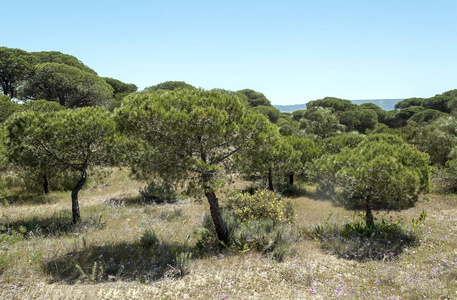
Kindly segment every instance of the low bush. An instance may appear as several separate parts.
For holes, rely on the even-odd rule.
[[[141,240],[140,241],[143,246],[147,248],[156,246],[160,244],[160,242],[157,236],[153,230],[146,230],[141,238]]]
[[[236,216],[241,222],[245,222],[254,219],[256,220],[267,219],[271,220],[274,224],[283,223],[291,223],[294,221],[295,213],[292,203],[289,201],[283,201],[278,195],[271,191],[265,190],[255,191],[253,194],[234,192],[226,198],[224,207],[228,212],[228,213]]]
[[[432,168],[432,172],[431,181],[433,183],[433,187],[436,192],[445,193],[457,193],[457,159],[453,159],[446,162],[445,167],[440,167],[436,166]]]
[[[142,202],[147,203],[154,203],[158,204],[167,203],[174,203],[178,201],[179,196],[177,192],[172,185],[166,182],[161,182],[151,181],[148,185],[141,189],[141,187],[139,191],[142,197]]]

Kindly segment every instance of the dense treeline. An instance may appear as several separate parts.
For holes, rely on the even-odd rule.
[[[0,133],[0,170],[4,173],[12,170],[37,181],[43,193],[49,193],[53,182],[69,173],[73,174],[72,199],[73,222],[81,220],[78,204],[78,193],[86,182],[89,170],[95,166],[128,166],[137,176],[150,182],[158,179],[170,186],[180,187],[191,195],[205,195],[210,205],[211,215],[219,240],[229,242],[229,233],[221,213],[216,192],[225,182],[228,174],[242,174],[250,178],[264,178],[268,189],[283,192],[294,187],[297,179],[315,181],[322,192],[350,208],[365,210],[367,226],[374,226],[372,209],[401,209],[414,205],[420,193],[429,191],[430,163],[443,174],[452,174],[456,166],[457,121],[453,114],[457,106],[457,89],[428,99],[412,98],[397,103],[395,111],[386,111],[371,103],[356,105],[347,100],[329,97],[309,102],[306,110],[295,111],[291,114],[279,112],[262,93],[249,89],[234,91],[219,89],[207,91],[179,81],[170,81],[151,86],[138,93],[138,87],[112,78],[99,77],[97,73],[73,56],[56,52],[29,52],[0,46],[0,121],[2,125]],[[8,191],[4,175],[0,179],[0,198],[5,198]]]

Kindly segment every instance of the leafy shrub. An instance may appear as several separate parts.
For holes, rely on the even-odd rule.
[[[159,182],[151,181],[148,185],[139,191],[142,197],[142,201],[145,203],[154,203],[158,204],[167,203],[173,203],[177,202],[178,198],[178,194],[171,184],[164,182]]]
[[[443,193],[457,193],[457,159],[453,159],[446,162],[445,167],[436,166],[432,168],[432,178],[431,180],[434,186],[435,191]]]
[[[197,236],[197,241],[196,245],[198,249],[211,251],[219,249],[220,243],[217,238],[217,234],[212,217],[208,214],[206,214],[203,219],[201,226],[195,229],[195,233]],[[233,241],[233,237],[236,231],[240,224],[240,220],[236,216],[227,214],[228,213],[222,213],[222,217],[226,225],[228,230],[229,240],[229,245],[224,246],[230,246]]]
[[[270,256],[278,261],[282,261],[287,251],[287,245],[299,239],[300,235],[293,227],[285,224],[276,224],[270,219],[251,219],[240,223],[240,219],[234,215],[223,214],[224,220],[228,228],[230,240],[228,244],[224,244],[225,247],[232,247],[241,252],[245,252],[255,250]],[[217,239],[217,235],[210,215],[205,215],[203,222],[202,227],[196,229],[195,232],[197,236],[197,249],[215,251],[220,250],[220,243]]]
[[[1,226],[0,229],[0,246],[5,245],[10,245],[22,240],[23,240],[25,234],[27,230],[24,226],[20,226],[17,231],[13,229],[9,228],[5,226]]]
[[[286,201],[282,201],[280,197],[271,191],[265,190],[257,191],[253,194],[243,193],[234,193],[228,196],[226,200],[225,207],[229,213],[235,215],[242,223],[253,219],[257,220],[266,219],[270,219],[274,224],[286,222],[290,223],[293,222],[295,213],[292,205]]]
[[[297,232],[295,232],[293,228],[287,225],[275,225],[271,219],[252,220],[252,219],[248,221],[241,223],[233,235],[233,244],[242,252],[247,251],[252,249],[270,255],[278,261],[282,261],[286,253],[287,248],[286,245],[298,240],[299,236]]]
[[[152,247],[156,246],[160,244],[160,242],[157,236],[153,230],[146,230],[142,237],[140,241],[143,246],[146,247]]]
[[[192,257],[192,253],[190,252],[180,252],[179,254],[177,253],[175,257],[175,266],[171,268],[171,274],[175,277],[177,276],[182,277],[186,275],[190,272],[189,267],[190,260]]]

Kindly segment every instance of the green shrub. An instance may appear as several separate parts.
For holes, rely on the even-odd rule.
[[[432,178],[431,180],[433,184],[435,191],[443,193],[457,193],[457,159],[453,159],[446,162],[445,167],[436,166],[432,168]]]
[[[146,230],[142,237],[140,241],[143,246],[146,247],[152,247],[156,246],[160,244],[160,242],[157,236],[153,230]]]
[[[253,219],[257,220],[266,219],[270,219],[274,224],[281,223],[293,223],[295,214],[293,206],[287,201],[283,201],[278,195],[271,191],[265,190],[255,191],[253,195],[246,193],[233,193],[226,198],[225,209],[231,214],[235,215],[242,223]]]
[[[142,197],[142,201],[145,203],[154,203],[158,204],[167,203],[173,203],[177,202],[178,198],[178,194],[171,184],[164,182],[159,182],[151,181],[148,185],[141,189],[141,187],[139,191]]]
[[[212,218],[209,214],[206,214],[203,219],[201,226],[195,229],[195,233],[197,237],[197,241],[196,245],[198,249],[205,250],[218,250],[220,245],[220,241],[218,241],[217,236],[216,230]],[[222,217],[227,227],[229,234],[229,244],[224,246],[230,246],[233,241],[233,237],[238,227],[239,227],[240,221],[236,216],[227,214],[228,213],[222,213]]]
[[[174,269],[176,273],[176,276],[178,276],[182,277],[186,275],[190,272],[189,267],[190,260],[192,257],[192,253],[190,252],[181,252],[178,254],[176,254],[175,259],[175,265]]]
[[[291,227],[287,225],[275,225],[271,219],[253,220],[255,219],[240,223],[233,236],[233,244],[242,252],[250,250],[255,250],[270,255],[278,261],[282,261],[286,253],[287,245],[299,239],[299,234]]]

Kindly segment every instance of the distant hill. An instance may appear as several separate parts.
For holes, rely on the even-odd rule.
[[[365,103],[373,103],[379,106],[383,109],[387,111],[392,110],[394,110],[394,105],[398,102],[405,99],[401,98],[403,99],[379,99],[357,100],[351,100],[352,103],[360,105],[360,104]],[[272,105],[282,112],[292,112],[298,110],[302,110],[306,109],[306,104],[286,105]]]

